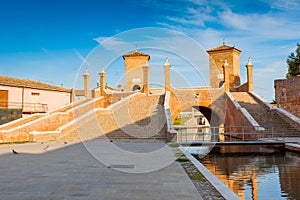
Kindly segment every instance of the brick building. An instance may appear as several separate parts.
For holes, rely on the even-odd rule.
[[[275,96],[277,103],[278,107],[284,109],[300,118],[300,76],[296,76],[287,79],[283,79],[275,80],[274,82],[275,92]]]

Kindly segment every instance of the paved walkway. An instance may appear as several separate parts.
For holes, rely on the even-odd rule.
[[[179,163],[174,162],[174,153],[164,143],[133,143],[125,142],[121,143],[95,142],[72,144],[67,144],[55,142],[40,144],[36,143],[26,144],[0,145],[0,199],[79,199],[106,199],[110,200],[119,199],[128,199],[132,200],[143,199],[166,199],[193,200],[202,199],[193,184],[188,177]],[[16,155],[11,153],[12,149],[16,150],[20,154]],[[140,162],[141,157],[145,158]],[[107,159],[111,156],[111,160]]]

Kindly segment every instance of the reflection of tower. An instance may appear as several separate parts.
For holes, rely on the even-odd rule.
[[[253,200],[257,200],[259,199],[258,196],[258,187],[257,178],[257,174],[255,173],[253,173],[250,180],[251,180],[252,186],[252,198]]]
[[[131,53],[130,53],[123,56],[123,58],[125,61],[125,69],[126,77],[125,88],[124,86],[125,91],[131,91],[138,90],[142,89],[143,85],[143,66],[148,66],[148,62],[150,59],[150,55],[136,51]]]
[[[223,43],[224,44],[220,46],[206,51],[209,55],[210,69],[210,83],[213,88],[217,88],[222,86],[224,81],[224,74],[222,66],[224,65],[225,60],[227,60],[228,66],[229,84],[229,88],[231,89],[240,85],[240,61],[239,56],[241,52],[242,51],[234,47],[228,46]]]

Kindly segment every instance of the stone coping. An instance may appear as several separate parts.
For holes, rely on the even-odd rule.
[[[226,92],[226,93],[228,97],[234,105],[236,109],[241,111],[241,112],[245,117],[252,125],[255,129],[255,130],[259,131],[263,131],[266,130],[262,127],[260,127],[260,126],[257,122],[245,108],[241,107],[241,106],[236,100],[230,92]]]
[[[216,189],[224,198],[232,200],[240,200],[240,198],[232,191],[221,181],[213,174],[206,168],[195,158],[188,152],[183,149],[185,148],[180,147],[179,148],[185,155],[203,175]]]

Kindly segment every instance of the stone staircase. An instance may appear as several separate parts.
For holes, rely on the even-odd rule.
[[[91,115],[84,120],[81,120],[76,123],[76,128],[63,136],[59,140],[72,140],[77,133],[80,140],[105,140],[110,141],[119,140],[154,141],[166,139],[166,120],[164,114],[163,102],[164,100],[164,95],[156,95],[146,96],[145,94],[137,93],[114,104],[104,109],[96,109],[94,114]]]
[[[53,140],[62,141],[83,141],[95,139],[104,140],[148,140],[166,140],[166,119],[163,106],[164,100],[164,95],[154,94],[148,96],[142,93],[135,93],[118,101],[105,109],[103,106],[106,99],[103,97],[87,100],[60,108],[55,112],[41,115],[34,115],[4,126],[0,126],[0,143],[34,141],[36,142]]]
[[[231,92],[232,95],[240,105],[246,109],[252,116],[257,122],[259,125],[264,127],[266,132],[284,133],[285,138],[286,137],[299,137],[300,135],[300,130],[297,129],[291,125],[282,118],[275,112],[269,109],[265,104],[261,103],[253,97],[250,93],[244,92]]]
[[[55,132],[57,136],[57,129],[69,122],[73,120],[73,119],[89,110],[91,110],[98,106],[101,106],[101,99],[100,98],[96,99],[90,100],[85,100],[78,102],[66,105],[50,113],[46,114],[37,114],[17,120],[1,126],[0,129],[0,143],[17,142],[35,141],[40,139],[43,140],[54,140],[56,137],[54,133]]]

